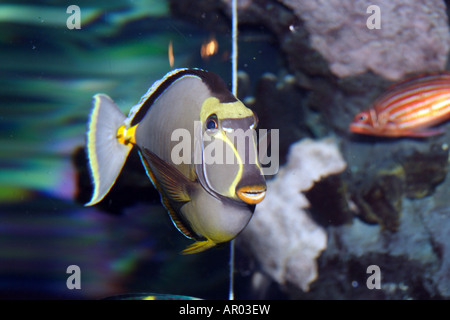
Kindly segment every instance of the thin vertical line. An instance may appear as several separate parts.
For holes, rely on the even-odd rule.
[[[236,97],[237,95],[237,71],[238,65],[237,67],[238,57],[238,45],[237,41],[238,33],[238,21],[237,4],[237,0],[232,0],[232,54],[231,58],[232,62],[232,92]]]
[[[238,46],[237,40],[238,32],[238,21],[237,4],[237,0],[232,0],[232,54],[231,58],[232,66],[232,93],[237,97],[237,76]],[[230,281],[229,286],[229,300],[234,300],[234,272],[235,256],[235,252],[234,248],[235,246],[235,242],[233,239],[230,243],[230,250],[229,273],[229,277]]]
[[[229,275],[230,282],[229,285],[229,300],[234,300],[234,254],[235,256],[234,249],[235,245],[234,244],[235,240],[231,240],[230,245],[230,250]]]

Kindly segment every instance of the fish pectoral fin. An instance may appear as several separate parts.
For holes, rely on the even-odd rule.
[[[153,172],[167,197],[172,200],[179,203],[185,203],[190,201],[191,199],[189,195],[193,190],[194,186],[194,181],[190,180],[171,164],[165,161],[160,158],[155,154],[146,148],[145,147],[143,151],[150,164],[153,168],[152,172]]]
[[[213,247],[216,245],[212,240],[208,239],[207,240],[199,241],[197,241],[194,243],[185,248],[181,253],[184,254],[192,254],[201,252]]]

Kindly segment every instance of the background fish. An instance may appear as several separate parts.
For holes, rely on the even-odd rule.
[[[92,198],[87,205],[93,205],[102,200],[114,184],[132,148],[136,145],[149,178],[160,193],[162,202],[178,230],[186,236],[198,240],[182,252],[193,253],[202,251],[220,243],[230,241],[244,229],[253,214],[254,206],[264,199],[266,188],[265,180],[257,157],[255,135],[250,135],[244,149],[238,147],[232,136],[236,132],[251,132],[256,126],[256,118],[252,111],[246,107],[228,91],[225,83],[215,74],[197,69],[178,69],[169,73],[162,79],[153,85],[126,118],[108,96],[101,94],[95,95],[87,135],[87,150],[94,189]],[[173,141],[173,133],[181,128],[191,139],[187,143],[195,149],[188,157],[188,162],[175,163],[172,154],[180,141]],[[207,150],[221,142],[225,149],[224,156],[232,155],[234,161],[220,161],[216,162],[204,161],[210,156]],[[254,162],[247,161],[250,153],[255,156]],[[199,156],[202,161],[196,161],[195,155]]]
[[[444,132],[442,129],[429,129],[429,127],[445,121],[450,118],[450,74],[446,72],[418,76],[407,80],[393,86],[385,93],[373,103],[372,107],[368,110],[357,114],[350,126],[350,131],[356,133],[380,136],[384,136],[397,137],[401,136],[424,137],[440,134]]]

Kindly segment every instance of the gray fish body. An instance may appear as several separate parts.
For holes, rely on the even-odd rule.
[[[246,226],[249,222],[253,214],[253,210],[247,206],[234,201],[224,200],[214,197],[203,189],[199,189],[191,201],[185,204],[180,210],[185,221],[189,221],[194,231],[197,235],[206,237],[216,243],[221,243],[229,241],[236,237]]]
[[[208,97],[209,93],[206,86],[199,78],[193,77],[185,77],[178,80],[171,85],[171,95],[164,95],[159,97],[153,104],[145,116],[141,121],[136,131],[136,143],[141,149],[146,148],[154,153],[163,160],[173,165],[187,177],[191,178],[193,159],[193,151],[191,157],[190,164],[174,164],[171,154],[173,149],[179,142],[177,141],[172,141],[172,133],[179,129],[184,129],[188,131],[189,135],[192,139],[190,145],[193,146],[194,140],[194,121],[199,121],[199,115],[201,107],[201,103]]]
[[[95,95],[94,100],[94,107],[90,118],[87,139],[87,148],[94,187],[93,197],[87,205],[92,205],[100,201],[107,194],[114,183],[132,147],[137,147],[148,176],[161,195],[161,199],[175,225],[184,235],[197,241],[182,252],[185,253],[196,253],[207,249],[217,244],[230,241],[242,231],[251,219],[255,204],[261,201],[264,197],[266,189],[265,181],[256,154],[256,145],[255,136],[251,134],[245,138],[240,132],[251,132],[256,124],[256,116],[230,93],[223,82],[218,76],[199,69],[181,69],[175,70],[153,85],[125,119],[111,99],[105,95]],[[181,163],[174,160],[174,151],[181,139],[190,148],[182,150],[189,153]],[[234,160],[224,164],[220,158],[208,161],[219,154],[220,150],[225,151],[227,160]],[[234,135],[236,131],[246,142],[245,147],[239,148]],[[253,163],[247,163],[248,151],[256,156]]]
[[[196,172],[194,164],[194,144],[201,141],[200,132],[194,132],[194,121],[200,121],[200,111],[204,100],[212,95],[209,89],[200,78],[187,76],[177,80],[171,84],[171,95],[161,95],[153,104],[136,129],[136,144],[141,150],[145,148],[151,151],[161,159],[171,164],[189,180],[194,178],[193,173],[202,175],[202,172]],[[199,184],[189,195],[191,200],[182,206],[179,211],[182,220],[194,234],[188,235],[198,239],[205,237],[216,242],[224,242],[232,239],[245,228],[252,216],[253,210],[246,205],[237,201],[222,199],[213,195]],[[190,163],[174,164],[172,157],[172,150],[179,141],[171,141],[172,133],[179,129],[185,129],[190,134],[192,147]],[[143,153],[142,157],[148,157]],[[148,164],[152,161],[148,159]]]

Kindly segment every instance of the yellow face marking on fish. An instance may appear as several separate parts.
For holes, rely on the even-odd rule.
[[[200,114],[200,119],[203,125],[211,114],[215,114],[219,120],[224,119],[236,119],[250,117],[254,117],[253,111],[245,106],[242,102],[238,100],[230,103],[221,103],[217,97],[208,97],[203,103]],[[233,144],[222,130],[219,130],[214,136],[214,137],[223,141],[232,149],[237,160],[239,167],[238,172],[235,177],[228,190],[228,196],[237,199],[236,192],[236,187],[242,177],[243,167],[243,162],[241,157]]]
[[[233,144],[228,138],[222,131],[219,131],[214,137],[223,141],[232,149],[235,156],[237,160],[239,167],[238,171],[233,181],[228,189],[228,196],[232,198],[237,198],[235,190],[236,190],[236,187],[240,180],[242,176],[243,168],[243,164],[242,159]]]
[[[135,136],[136,128],[137,130],[137,125],[128,128],[127,129],[125,125],[123,125],[118,128],[116,136],[117,140],[121,143],[125,145],[132,144],[136,144]]]
[[[220,103],[219,99],[215,97],[208,97],[203,103],[200,114],[200,119],[202,123],[205,123],[208,116],[212,114],[216,114],[219,120],[229,118],[233,119],[254,116],[253,112],[248,108],[239,100],[229,103]]]
[[[242,102],[238,100],[234,102],[226,103],[222,103],[215,97],[208,97],[203,103],[200,113],[200,119],[203,125],[211,114],[215,114],[219,120],[224,119],[236,119],[250,117],[254,117],[253,111],[246,107]],[[233,181],[228,189],[228,196],[231,198],[237,199],[236,192],[236,187],[242,177],[243,167],[242,159],[232,142],[228,138],[221,128],[214,136],[215,138],[223,141],[232,149],[238,163],[239,167],[238,171]]]

